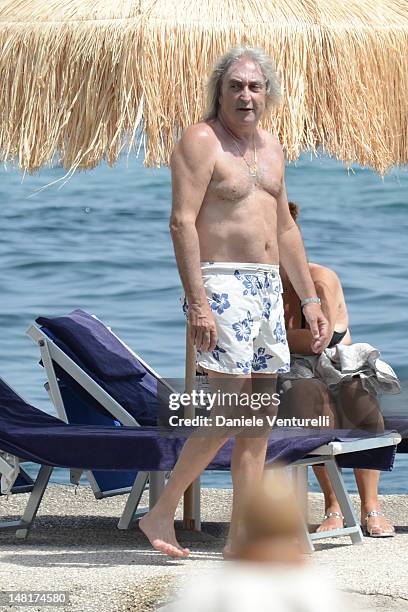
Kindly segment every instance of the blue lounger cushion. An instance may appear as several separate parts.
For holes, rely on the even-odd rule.
[[[80,355],[86,366],[95,372],[103,381],[111,381],[129,379],[141,379],[145,374],[145,370],[140,363],[112,333],[106,328],[104,324],[94,317],[81,309],[76,309],[67,315],[54,317],[40,317],[36,320],[41,326],[45,326],[59,338],[76,354]]]
[[[384,425],[387,430],[395,430],[401,435],[402,439],[400,443],[397,447],[397,453],[408,453],[408,416],[401,415],[395,416],[384,416]]]
[[[169,435],[161,435],[156,427],[109,427],[86,425],[71,425],[41,411],[27,403],[10,388],[4,381],[0,378],[0,449],[13,454],[22,459],[45,465],[83,469],[165,471],[173,469],[186,438]],[[267,460],[268,464],[277,461],[289,464],[308,455],[314,449],[335,439],[331,433],[306,436],[277,437],[284,432],[276,431],[268,441]],[[396,447],[385,447],[369,454],[370,465],[371,469],[391,469]],[[229,470],[234,440],[229,440],[218,453],[207,469],[220,470]],[[364,452],[357,454],[364,456]]]
[[[93,341],[89,346],[68,340],[72,326],[72,314],[76,320],[77,310],[65,316],[52,318],[40,317],[35,321],[42,325],[42,331],[51,338],[56,345],[128,412],[142,426],[156,425],[159,406],[157,395],[166,396],[165,388],[159,379],[152,375],[136,357],[120,344],[123,349],[137,365],[136,367],[142,376],[126,377],[127,368],[121,369],[123,362],[118,359],[115,353],[110,353],[111,339],[118,342],[111,332],[99,321],[87,313],[80,310],[86,317],[91,331],[96,323],[100,333],[101,325],[104,329],[104,337],[106,341],[104,348],[105,360],[109,352],[110,363],[117,375],[115,379],[99,376],[99,368],[93,367],[98,361],[99,347]],[[56,373],[61,382],[67,386],[72,394],[78,398],[79,402],[83,401],[98,412],[107,415],[102,406],[62,369],[54,363]],[[54,319],[59,319],[58,325],[54,325]]]

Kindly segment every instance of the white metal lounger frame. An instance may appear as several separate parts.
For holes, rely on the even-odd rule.
[[[110,414],[125,426],[139,426],[137,420],[132,416],[113,398],[87,374],[44,333],[37,326],[30,326],[26,333],[38,345],[48,381],[48,391],[57,412],[58,417],[67,422],[68,421],[53,362],[57,364],[68,374]],[[133,515],[136,510],[145,487],[149,480],[149,506],[151,507],[155,504],[163,489],[164,485],[166,472],[139,472],[132,489],[127,488],[101,492],[93,476],[91,471],[85,471],[87,478],[97,499],[131,492],[133,505]],[[81,471],[74,469],[71,473],[71,480],[74,484],[78,482]],[[139,356],[134,354],[153,375],[158,376]],[[130,526],[122,516],[120,523],[120,528],[124,529]]]
[[[296,462],[293,466],[301,468],[317,464],[324,464],[327,469],[343,514],[345,518],[345,527],[327,532],[309,534],[305,521],[305,548],[307,552],[314,552],[313,542],[320,539],[343,536],[350,536],[353,544],[359,544],[363,542],[362,532],[335,459],[336,455],[357,451],[399,444],[401,438],[398,433],[377,438],[372,438],[343,442],[331,442],[318,448],[311,452],[309,457]],[[17,538],[26,538],[35,518],[52,472],[54,468],[46,465],[41,465],[39,472],[21,519],[0,521],[0,530],[15,530]],[[124,529],[128,528],[134,517],[138,501],[139,486],[137,477],[133,486],[120,520],[118,527]],[[7,473],[7,467],[0,462],[0,474]]]
[[[0,521],[0,531],[5,530],[15,530],[17,538],[26,538],[33,523],[47,486],[54,467],[46,465],[41,465],[40,469],[31,492],[25,509],[20,519],[14,520],[4,520]],[[121,516],[122,527],[118,524],[119,528],[125,529],[129,528],[131,522],[136,515],[136,509],[140,499],[140,481],[138,483],[139,473],[132,487],[129,496],[132,500],[133,504],[132,512],[130,514],[128,504],[126,504],[127,514]],[[0,474],[2,473],[3,467],[0,463]],[[131,520],[127,523],[126,519],[129,515]]]
[[[0,520],[0,531],[7,530],[15,530],[17,538],[26,538],[35,518],[47,486],[54,467],[46,465],[41,465],[36,479],[33,485],[28,486],[26,491],[20,488],[20,492],[31,492],[25,509],[20,519],[14,520]],[[2,487],[10,490],[19,473],[24,473],[20,465],[20,459],[11,453],[5,452],[0,448],[0,474]],[[131,520],[136,516],[136,510],[140,500],[148,474],[144,472],[139,472],[130,491],[129,497],[132,501],[132,505],[129,505],[129,499],[121,518],[122,526],[118,525],[121,529],[126,529],[130,526]],[[159,494],[155,490],[154,493]]]
[[[307,467],[314,465],[325,465],[328,475],[340,506],[341,512],[344,517],[345,526],[341,528],[317,533],[309,533],[307,525],[307,514],[301,516],[304,522],[305,546],[307,552],[314,552],[313,542],[321,539],[345,536],[349,536],[354,544],[361,544],[363,540],[360,524],[357,518],[340,470],[336,462],[336,456],[343,454],[396,445],[401,441],[401,436],[396,433],[390,433],[382,436],[369,438],[361,438],[353,440],[330,442],[312,451],[309,456],[296,462],[289,467],[301,472],[301,480],[307,482]]]
[[[342,478],[341,473],[335,460],[337,455],[358,451],[396,445],[401,441],[401,435],[392,433],[378,437],[359,439],[342,442],[332,442],[321,446],[312,451],[309,456],[294,463],[290,467],[306,471],[309,465],[321,464],[325,465],[345,519],[345,527],[340,529],[316,534],[309,534],[305,520],[305,547],[308,552],[314,552],[313,541],[325,538],[349,535],[353,543],[362,543],[362,533]],[[0,521],[0,530],[15,530],[17,538],[25,538],[28,534],[36,515],[53,470],[53,466],[41,465],[40,469],[30,495],[25,509],[20,519]],[[118,528],[127,529],[133,521],[141,495],[140,472],[133,485],[119,523]],[[10,453],[0,452],[0,475],[10,489],[20,470],[19,459]]]
[[[343,442],[333,442],[315,449],[307,458],[298,461],[288,467],[294,469],[297,476],[296,480],[301,485],[305,496],[307,491],[307,467],[323,463],[327,468],[329,477],[345,519],[345,527],[335,530],[309,534],[305,519],[305,529],[306,547],[311,553],[314,549],[313,541],[326,538],[349,535],[353,543],[362,543],[362,533],[340,471],[335,460],[336,455],[399,444],[401,437],[397,434],[378,437],[359,439]],[[77,383],[101,404],[104,408],[124,425],[139,425],[133,417],[73,361],[45,334],[35,326],[31,326],[26,332],[39,346],[49,384],[49,392],[59,417],[66,421],[67,419],[64,406],[53,365],[53,361],[66,371]],[[163,489],[165,478],[165,472],[139,473],[130,492],[118,525],[119,529],[128,529],[132,523],[145,486],[148,479],[150,483],[149,492],[149,505],[152,507]],[[200,529],[200,506],[198,498],[195,504],[195,528]],[[143,364],[154,376],[158,377],[157,373],[126,345],[121,341]],[[130,489],[111,491],[109,495],[128,493]],[[102,497],[95,489],[95,482],[93,488],[96,497]],[[92,487],[92,474],[87,475]],[[35,486],[32,495],[35,505]],[[199,499],[199,488],[196,495]]]

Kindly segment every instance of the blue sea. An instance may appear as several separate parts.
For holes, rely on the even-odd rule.
[[[184,365],[184,322],[179,303],[180,285],[168,229],[171,200],[170,174],[168,169],[145,169],[141,159],[122,159],[114,168],[103,165],[89,172],[76,174],[67,182],[59,181],[41,191],[42,187],[65,176],[62,168],[51,168],[34,175],[23,175],[13,167],[0,170],[0,262],[0,375],[31,403],[46,411],[54,412],[43,386],[45,376],[38,362],[38,349],[24,333],[37,316],[63,314],[79,306],[99,316],[164,377],[182,377]],[[407,343],[408,339],[408,174],[406,170],[393,170],[383,180],[370,170],[355,166],[349,170],[336,160],[304,156],[296,163],[288,165],[286,175],[288,195],[302,206],[300,221],[309,259],[333,268],[341,278],[348,303],[353,340],[368,342],[379,348],[383,358],[390,363],[403,381],[404,393],[384,401],[386,409],[396,413],[408,409],[406,381],[408,377]],[[382,474],[381,493],[408,493],[408,456],[399,455],[392,472]],[[205,474],[202,482],[207,486],[231,486],[229,474]],[[68,482],[67,470],[54,470],[54,482]],[[354,478],[347,472],[346,477],[351,490],[355,490]]]

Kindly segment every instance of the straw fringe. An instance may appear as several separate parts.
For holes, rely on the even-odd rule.
[[[0,4],[0,160],[16,161],[22,170],[35,171],[44,165],[56,162],[71,170],[94,167],[104,159],[112,166],[123,150],[137,150],[145,139],[145,163],[152,166],[168,163],[171,150],[185,127],[200,120],[203,112],[205,82],[215,58],[231,46],[240,43],[264,47],[274,59],[282,78],[283,97],[281,106],[264,119],[263,126],[279,135],[289,160],[295,160],[305,148],[315,153],[320,149],[350,164],[356,161],[383,174],[394,164],[408,164],[408,4],[403,0],[380,0],[374,4],[365,0],[346,0],[339,6],[335,0],[248,0],[166,1],[148,0],[107,2],[99,0],[8,0]]]

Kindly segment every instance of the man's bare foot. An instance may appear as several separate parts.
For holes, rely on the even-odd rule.
[[[174,521],[167,519],[157,519],[149,513],[148,513],[139,520],[139,527],[149,540],[153,548],[171,557],[178,558],[184,558],[188,556],[190,552],[188,548],[182,548],[177,541],[174,528]]]
[[[385,517],[381,511],[375,510],[368,511],[366,510],[362,510],[361,517],[361,521],[365,534],[371,537],[393,537],[395,534],[395,530],[393,526]]]
[[[334,509],[328,508],[325,514],[322,522],[315,532],[319,533],[339,529],[344,526],[344,520],[340,511],[341,510],[336,508]]]

